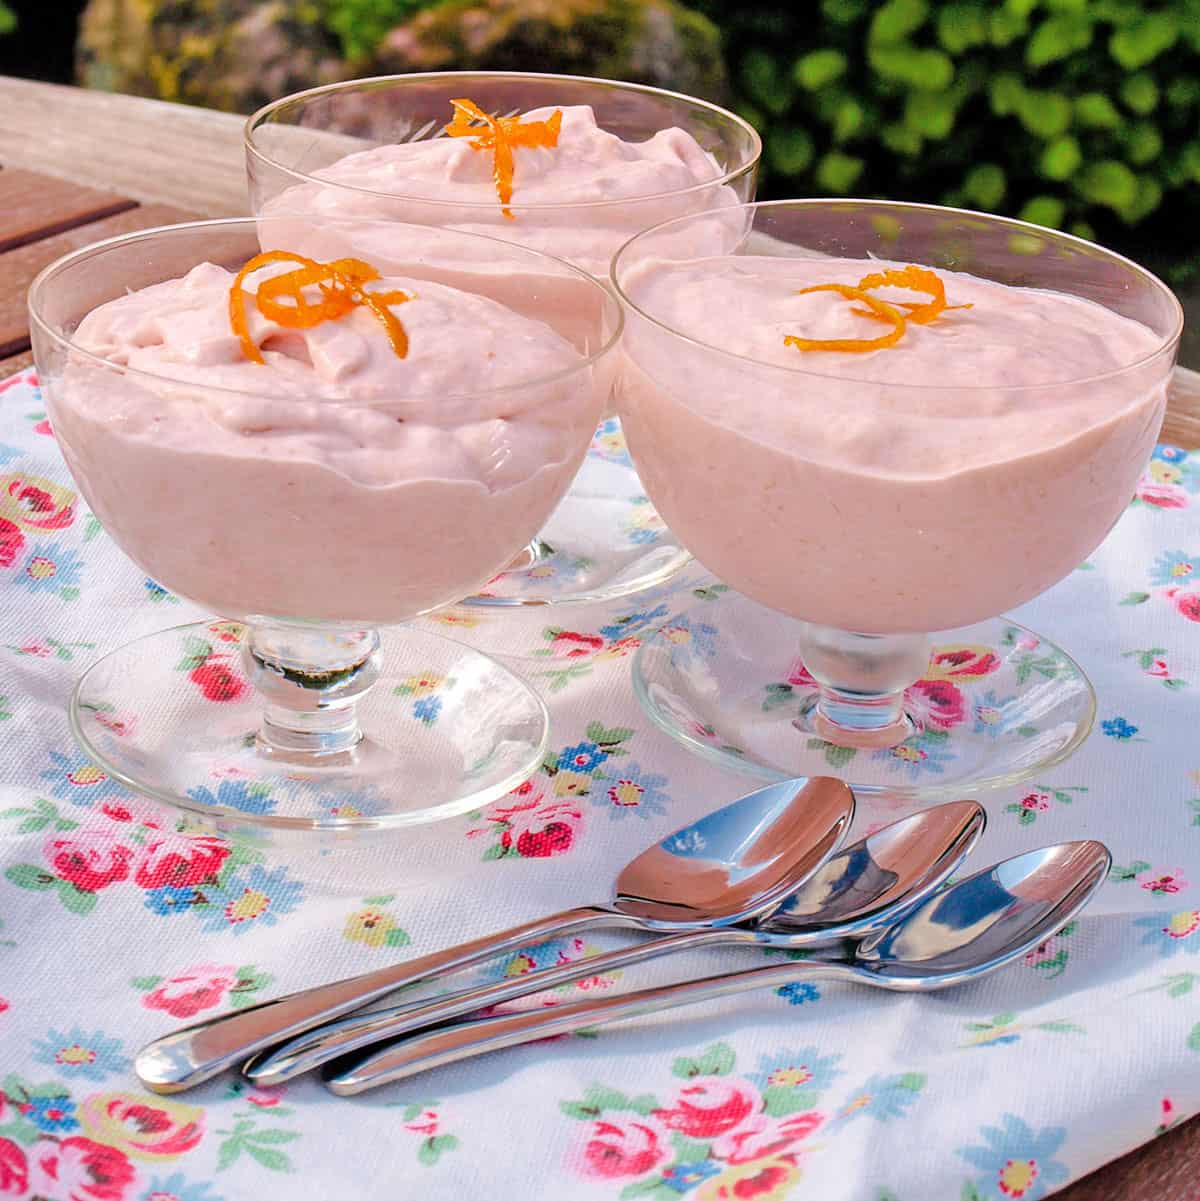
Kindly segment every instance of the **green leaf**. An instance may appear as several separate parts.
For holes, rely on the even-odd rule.
[[[1163,681],[1164,687],[1172,691],[1177,691],[1187,687],[1187,682],[1180,678],[1168,678]]]
[[[144,976],[134,977],[130,982],[132,986],[140,991],[149,991],[153,989],[162,981],[163,977],[159,976]]]
[[[267,1147],[260,1146],[247,1141],[244,1145],[247,1152],[260,1164],[269,1170],[281,1172],[289,1172],[293,1170],[290,1158],[283,1152]]]
[[[489,861],[507,857],[510,852],[502,843],[496,842],[485,851],[482,857],[482,861]]]
[[[1150,594],[1146,592],[1135,592],[1128,593],[1118,604],[1125,606],[1131,606],[1143,604],[1150,599]]]
[[[1167,86],[1166,97],[1168,104],[1177,108],[1191,108],[1200,102],[1200,80],[1191,76],[1176,76]]]
[[[626,727],[605,728],[600,722],[590,722],[586,729],[587,737],[603,748],[607,748],[625,741],[632,737],[635,733],[634,729]]]
[[[0,0],[0,35],[13,32],[17,27],[17,19],[16,15],[8,5]]]
[[[1024,127],[1031,133],[1046,139],[1054,138],[1064,133],[1071,124],[1073,110],[1071,102],[1066,96],[1056,92],[1024,90],[1016,103],[1016,114]]]
[[[838,101],[832,122],[832,133],[835,141],[840,143],[851,139],[859,134],[867,123],[867,113],[862,104],[852,97],[847,96]]]
[[[57,887],[59,882],[57,878],[40,867],[32,864],[19,864],[6,869],[4,875],[9,882],[19,887],[36,891],[43,891]]]
[[[729,1045],[724,1043],[716,1043],[709,1047],[698,1061],[702,1075],[728,1075],[734,1070],[736,1060],[735,1053]]]
[[[1030,199],[1021,210],[1019,215],[1022,220],[1054,229],[1060,228],[1065,214],[1065,206],[1063,201],[1056,197],[1046,196],[1038,196]]]
[[[1110,208],[1118,212],[1136,201],[1138,194],[1138,179],[1127,165],[1115,160],[1107,159],[1089,163],[1074,179],[1074,185],[1081,195],[1092,203]]]
[[[457,1136],[447,1134],[433,1136],[423,1141],[418,1150],[418,1161],[427,1166],[434,1166],[441,1154],[455,1149],[460,1145]]]
[[[300,1137],[298,1132],[279,1129],[266,1129],[252,1132],[246,1136],[247,1141],[262,1145],[277,1145],[290,1142]]]
[[[798,59],[793,68],[793,77],[798,84],[807,90],[813,91],[826,87],[841,77],[847,69],[847,59],[844,53],[831,47],[811,51]]]
[[[1126,70],[1132,71],[1144,66],[1174,45],[1179,35],[1179,29],[1176,15],[1168,10],[1146,14],[1115,32],[1109,40],[1109,53]]]
[[[218,1156],[217,1171],[228,1169],[239,1157],[243,1148],[241,1137],[231,1137],[221,1143]]]
[[[621,1201],[631,1201],[635,1198],[647,1196],[657,1192],[666,1185],[661,1176],[655,1175],[630,1183],[623,1188],[618,1195]],[[675,1195],[674,1190],[670,1191]]]
[[[97,897],[95,893],[81,890],[68,881],[60,880],[58,888],[59,899],[64,908],[71,912],[81,916],[89,913],[96,907]]]
[[[1149,73],[1142,72],[1125,78],[1121,85],[1120,95],[1124,104],[1134,112],[1144,116],[1153,111],[1159,102],[1160,93],[1157,83]]]
[[[790,107],[796,88],[789,72],[783,69],[775,58],[762,49],[751,49],[742,57],[740,77],[743,87],[753,101],[771,114],[779,116]]]
[[[989,99],[993,113],[999,116],[1006,116],[1016,112],[1025,91],[1024,85],[1019,76],[1009,73],[1000,73],[989,82]]]
[[[928,15],[929,6],[926,0],[887,0],[875,13],[869,26],[868,37],[871,42],[896,42],[916,31],[925,21]]]
[[[864,159],[846,155],[838,151],[831,151],[822,157],[816,169],[816,181],[823,191],[835,195],[845,195],[852,191],[865,165]]]
[[[880,138],[884,145],[895,154],[911,158],[919,155],[923,147],[923,140],[919,132],[897,121],[883,126],[880,131]]]
[[[1121,207],[1119,214],[1125,222],[1132,225],[1140,221],[1158,208],[1162,200],[1162,187],[1154,177],[1144,174],[1136,176],[1136,192],[1133,201]]]
[[[927,1077],[922,1073],[911,1072],[902,1074],[896,1081],[897,1086],[912,1092],[920,1092],[927,1081]]]
[[[1167,987],[1168,997],[1175,998],[1189,994],[1192,990],[1198,976],[1192,973],[1183,973],[1169,978],[1169,983]]]
[[[1073,14],[1060,14],[1048,18],[1039,25],[1026,44],[1025,59],[1030,67],[1039,68],[1068,57],[1086,48],[1091,44],[1093,33],[1091,21],[1085,16]]]
[[[1100,92],[1089,92],[1076,97],[1074,104],[1074,115],[1079,124],[1088,128],[1099,129],[1111,129],[1119,127],[1124,119],[1106,95]]]
[[[972,1181],[964,1181],[960,1201],[985,1201]]]
[[[904,118],[905,124],[916,130],[925,137],[938,141],[947,137],[953,128],[957,112],[957,102],[955,96],[949,92],[916,91],[909,94],[905,103]]]
[[[1076,138],[1068,134],[1055,139],[1046,145],[1039,160],[1039,171],[1043,176],[1057,181],[1066,180],[1080,167],[1083,161],[1083,153]]]
[[[781,1117],[798,1112],[805,1112],[812,1109],[816,1106],[819,1094],[816,1090],[785,1087],[768,1087],[763,1090],[764,1112],[770,1116]]]
[[[710,1158],[710,1150],[711,1146],[710,1142],[693,1139],[677,1133],[672,1133],[672,1144],[675,1150],[675,1162],[692,1163],[702,1162]]]
[[[1187,1045],[1190,1050],[1200,1052],[1200,1023],[1198,1023],[1192,1028],[1187,1041]]]
[[[939,42],[951,55],[958,56],[968,49],[985,43],[988,38],[988,27],[985,8],[979,3],[950,3],[939,6],[937,17],[937,34]]]
[[[1006,46],[1028,30],[1028,12],[1019,11],[1010,1],[1007,6],[995,8],[989,16],[989,33],[992,44],[999,47]]]
[[[31,1146],[36,1143],[41,1136],[37,1127],[32,1123],[18,1116],[11,1122],[0,1126],[0,1139],[6,1138],[25,1146]]]
[[[868,60],[873,69],[884,78],[917,89],[937,91],[946,89],[953,82],[955,73],[953,61],[941,50],[920,48],[907,43],[873,45],[868,51]]]
[[[805,130],[797,126],[773,126],[768,130],[766,138],[766,150],[768,159],[772,167],[784,175],[798,175],[805,171],[812,161],[814,150],[812,139]]]
[[[1128,160],[1135,165],[1143,166],[1151,162],[1161,154],[1163,147],[1163,139],[1156,126],[1147,120],[1133,123],[1122,130],[1122,139]]]
[[[391,947],[402,947],[408,945],[411,940],[409,935],[402,929],[397,927],[389,930],[385,937],[385,945]]]
[[[1046,1021],[1038,1024],[1036,1028],[1048,1031],[1062,1033],[1086,1033],[1084,1028],[1073,1023],[1064,1021]]]

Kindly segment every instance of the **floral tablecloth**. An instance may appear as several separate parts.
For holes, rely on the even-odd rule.
[[[402,835],[379,847],[309,854],[255,851],[177,829],[177,819],[111,782],[72,745],[64,713],[71,682],[90,659],[135,636],[202,616],[129,565],[78,501],[54,443],[33,373],[0,383],[0,1198],[70,1201],[233,1201],[274,1195],[302,1201],[355,1198],[769,1201],[786,1196],[834,1201],[1034,1201],[1200,1109],[1200,459],[1162,446],[1124,519],[1087,564],[1016,617],[1073,651],[1098,688],[1100,720],[1081,752],[1028,784],[985,796],[990,820],[979,863],[1058,839],[1095,836],[1112,846],[1116,868],[1088,913],[1007,971],[953,993],[909,998],[807,983],[511,1051],[341,1102],[309,1080],[269,1093],[227,1078],[171,1100],[147,1095],[130,1071],[139,1044],[184,1022],[330,977],[344,975],[607,894],[616,869],[645,844],[750,788],[753,782],[700,761],[653,729],[631,695],[628,658],[649,630],[713,591],[698,567],[665,589],[604,608],[445,614],[433,626],[509,657],[551,700],[554,752],[537,778],[485,811]],[[754,961],[757,951],[692,956],[617,979],[598,975],[535,1003]],[[240,685],[218,639],[181,668],[214,706]],[[600,937],[535,947],[477,973],[513,973],[612,944]],[[988,716],[966,681],[943,723]],[[251,808],[243,781],[213,781],[214,797]],[[875,800],[860,806],[859,831],[901,813]],[[621,455],[619,436],[609,429],[594,453]]]

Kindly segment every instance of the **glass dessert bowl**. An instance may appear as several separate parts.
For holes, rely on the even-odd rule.
[[[1046,229],[983,214],[890,202],[806,200],[745,206],[747,236],[735,254],[712,255],[689,247],[691,217],[666,223],[631,240],[614,261],[613,281],[626,306],[626,330],[617,398],[636,466],[655,506],[698,560],[735,590],[672,619],[642,647],[633,670],[639,698],[660,727],[702,754],[768,777],[836,771],[858,787],[960,791],[1017,781],[1069,755],[1090,731],[1096,703],[1088,680],[1064,651],[999,614],[1034,598],[1081,564],[1122,513],[1155,443],[1182,324],[1181,307],[1167,288],[1142,268],[1099,247]]]
[[[634,233],[673,217],[735,207],[752,198],[761,142],[743,120],[704,101],[639,85],[589,78],[513,72],[436,72],[351,81],[299,93],[264,107],[247,122],[245,151],[254,212],[365,218],[380,226],[363,233],[362,257],[375,260],[387,253],[389,222],[401,221],[489,234],[561,257],[607,281],[612,256]],[[472,605],[539,605],[614,599],[659,584],[688,563],[689,555],[651,508],[626,452],[619,420],[607,413],[581,471],[561,505],[505,572],[465,602]],[[728,230],[720,224],[711,231],[720,240]],[[715,240],[714,253],[728,248]]]
[[[443,230],[398,230],[386,270],[354,257],[355,224],[332,221],[281,246],[279,229],[249,219],[188,224],[117,237],[64,257],[42,272],[29,292],[34,350],[57,439],[80,490],[118,546],[160,584],[221,618],[152,635],[115,650],[86,673],[72,698],[72,726],[84,747],[115,779],[227,826],[346,830],[389,827],[449,817],[505,794],[536,770],[547,743],[547,714],[539,697],[498,663],[450,640],[409,628],[381,631],[456,600],[494,575],[537,530],[571,483],[610,392],[621,328],[620,306],[595,279],[567,264],[510,243]]]

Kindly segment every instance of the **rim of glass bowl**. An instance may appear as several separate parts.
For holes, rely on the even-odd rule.
[[[90,663],[73,687],[67,709],[70,731],[88,756],[112,778],[136,794],[147,796],[171,809],[191,814],[212,824],[221,832],[273,831],[278,834],[383,834],[405,827],[429,825],[495,802],[531,777],[519,770],[465,800],[450,800],[434,809],[423,809],[412,815],[398,813],[356,817],[305,817],[276,814],[247,814],[230,808],[207,806],[169,791],[149,786],[124,770],[83,728],[79,697],[93,671],[132,645],[126,642]],[[515,681],[541,714],[542,732],[536,759],[544,758],[550,742],[550,714],[546,702],[531,685],[492,656],[444,635],[428,631],[429,636],[449,642],[501,669]],[[187,623],[142,635],[136,642],[192,628],[195,623]]]
[[[722,216],[770,209],[831,207],[859,211],[863,209],[917,211],[955,216],[1010,228],[1014,232],[1066,242],[1123,264],[1145,279],[1159,294],[1166,297],[1175,314],[1171,333],[1160,338],[1154,350],[1122,366],[1093,374],[1033,384],[1004,385],[1006,392],[1027,392],[1094,383],[1113,378],[1149,364],[1173,350],[1181,338],[1184,322],[1183,308],[1172,290],[1158,277],[1134,261],[1093,242],[1013,218],[961,208],[909,202],[847,198],[810,198],[753,202],[718,210]],[[624,289],[620,278],[632,247],[642,240],[692,220],[712,219],[712,212],[678,216],[643,230],[626,241],[613,257],[609,280],[624,306],[679,341],[759,369],[805,377],[816,377],[852,385],[885,385],[890,389],[921,392],[970,393],[996,390],[997,384],[920,385],[843,375],[829,375],[806,367],[769,363],[734,352],[685,333],[652,314],[635,302]]]
[[[757,169],[763,150],[761,137],[750,123],[738,115],[711,102],[682,93],[646,85],[598,77],[533,72],[481,71],[458,72],[438,71],[377,76],[322,85],[291,94],[261,107],[246,120],[243,137],[246,154],[297,180],[365,195],[463,210],[495,211],[496,202],[461,201],[417,194],[381,191],[335,182],[288,166],[273,158],[255,144],[254,135],[261,126],[271,123],[274,116],[290,107],[302,106],[311,99],[331,94],[444,78],[462,81],[464,91],[472,79],[490,79],[568,81],[573,84],[588,83],[624,91],[644,93],[683,101],[726,120],[749,136],[752,155],[747,161],[717,177],[679,189],[604,200],[524,204],[517,202],[507,206],[515,212],[545,212],[607,209],[616,206],[684,196],[710,188],[715,189],[733,182]]]
[[[236,227],[258,227],[264,219],[257,216],[215,219],[159,226],[107,238],[61,256],[38,273],[29,288],[28,303],[31,322],[46,336],[71,353],[114,372],[176,386],[195,387],[219,395],[262,397],[262,392],[218,386],[180,379],[113,362],[76,344],[72,335],[63,334],[42,317],[39,301],[43,291],[54,277],[85,260],[113,248],[152,240],[164,234],[175,235]],[[485,234],[465,233],[457,235],[502,247],[505,254],[520,253],[551,262],[603,293],[604,302],[614,310],[612,331],[604,343],[577,363],[545,375],[526,378],[512,384],[457,393],[429,392],[378,395],[369,398],[369,407],[405,401],[422,401],[434,398],[447,403],[479,396],[502,396],[557,382],[586,370],[619,347],[624,327],[624,310],[604,284],[593,275],[563,259]],[[302,403],[314,399],[333,404],[362,405],[364,401],[305,392],[272,399]],[[320,221],[321,230],[378,225],[378,221],[361,218],[331,218]],[[279,212],[268,219],[274,220],[291,215]]]

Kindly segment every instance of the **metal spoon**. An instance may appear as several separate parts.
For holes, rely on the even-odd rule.
[[[1048,847],[1012,858],[943,889],[888,927],[864,939],[849,962],[805,961],[782,963],[552,1008],[456,1023],[402,1040],[361,1058],[326,1081],[336,1094],[347,1096],[442,1065],[514,1045],[744,991],[815,979],[829,979],[909,992],[939,989],[972,981],[1022,955],[1072,919],[1104,881],[1112,861],[1106,848],[1096,841],[1081,841]]]
[[[639,855],[619,874],[612,902],[575,908],[410,961],[312,988],[187,1027],[145,1045],[135,1059],[135,1071],[144,1084],[158,1093],[173,1093],[192,1087],[260,1051],[407,986],[534,943],[596,927],[629,927],[655,932],[675,932],[743,923],[773,909],[821,866],[838,847],[853,817],[854,796],[839,778],[817,777],[784,781],[760,789],[678,831]]]
[[[248,1062],[241,1071],[258,1085],[277,1085],[362,1047],[537,992],[669,954],[706,946],[742,943],[790,950],[862,935],[886,925],[930,894],[956,869],[981,837],[986,820],[984,810],[973,801],[956,801],[913,814],[874,833],[835,855],[774,913],[748,926],[701,930],[664,937],[483,986],[344,1018],[319,1026]]]

